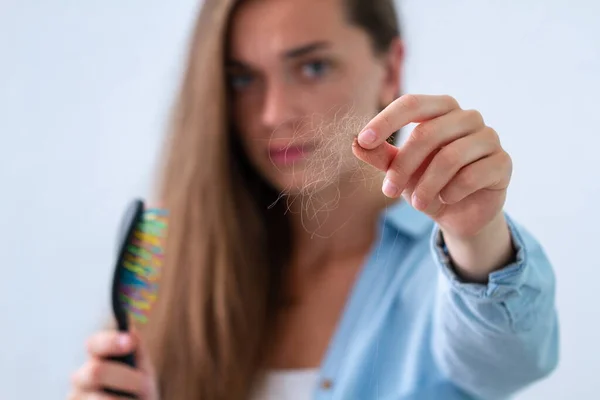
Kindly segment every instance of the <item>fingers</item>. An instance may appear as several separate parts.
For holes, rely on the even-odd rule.
[[[410,179],[402,194],[407,203],[412,205],[412,196],[415,189],[417,185],[420,181],[428,166],[440,150],[436,150],[427,156],[425,160],[413,175]],[[444,206],[439,199],[435,199],[430,205],[424,212],[429,215],[433,216],[440,212]]]
[[[376,148],[371,150],[367,150],[360,146],[357,139],[355,139],[352,146],[353,154],[362,161],[373,166],[377,169],[384,172],[388,170],[391,163],[394,159],[398,151],[396,147],[388,143],[384,143]]]
[[[459,108],[457,101],[451,97],[444,95],[440,96],[408,94],[400,97],[390,104],[385,109],[372,119],[358,136],[359,145],[365,149],[373,149],[385,142],[389,136],[411,122],[420,122],[439,117]]]
[[[87,362],[73,375],[72,380],[73,386],[77,388],[81,392],[101,392],[103,388],[107,388],[135,394],[141,397],[147,393],[149,385],[147,383],[148,377],[140,371],[121,363],[96,359],[92,359]]]
[[[113,394],[105,393],[104,389],[110,389],[122,393],[130,393],[136,395],[140,399],[152,400],[158,398],[158,390],[151,361],[142,339],[136,330],[132,329],[132,333],[122,333],[114,331],[99,332],[88,339],[87,344],[87,350],[90,356],[89,360],[78,370],[72,375],[72,384],[73,390],[70,399],[116,399],[121,398]],[[117,356],[133,353],[136,355],[136,369],[110,358]]]
[[[405,95],[396,100],[369,122],[353,144],[353,152],[357,158],[386,173],[382,189],[385,195],[392,198],[402,195],[414,207],[435,218],[441,216],[450,205],[459,202],[474,193],[485,189],[502,190],[507,189],[512,171],[511,159],[502,148],[497,133],[486,125],[479,111],[461,109],[455,99],[449,96]],[[398,148],[386,142],[389,136],[411,122],[419,123],[404,143]]]
[[[459,139],[442,148],[431,161],[415,188],[411,202],[414,207],[422,211],[426,210],[434,199],[438,196],[441,191],[453,178],[462,168],[468,165],[502,150],[497,139],[495,134],[488,129],[484,129],[471,135]],[[471,184],[482,184],[480,180],[476,182],[468,182]]]
[[[93,335],[87,342],[87,350],[90,356],[95,357],[103,358],[111,356],[117,356],[129,354],[135,349],[135,340],[133,336],[127,333],[121,333],[117,331],[103,331]]]
[[[394,160],[390,165],[387,177],[390,182],[394,184],[398,191],[403,191],[408,181],[423,162],[426,157],[433,152],[480,129],[484,128],[482,116],[476,111],[470,111],[456,110],[436,119],[425,122],[416,127],[402,147],[398,151]],[[390,197],[395,197],[392,190],[388,187],[388,192],[383,192]]]
[[[446,186],[441,191],[439,196],[444,203],[449,204],[455,204],[472,194],[482,189],[499,190],[507,189],[512,171],[512,162],[510,156],[504,152],[499,152],[487,157],[467,166],[457,173]]]

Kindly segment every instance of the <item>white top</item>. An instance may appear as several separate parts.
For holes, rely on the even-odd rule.
[[[276,370],[267,372],[263,380],[258,386],[251,400],[313,400],[314,391],[318,383],[318,369],[302,369],[300,370]]]

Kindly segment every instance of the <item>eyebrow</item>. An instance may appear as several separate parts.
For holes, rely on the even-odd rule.
[[[319,41],[288,50],[284,52],[283,57],[287,59],[291,59],[301,57],[305,55],[321,49],[329,47],[330,43],[323,41]]]
[[[316,51],[326,48],[330,47],[330,43],[325,41],[318,41],[287,50],[282,53],[282,58],[289,60],[302,57]],[[248,66],[244,63],[235,59],[227,60],[227,66],[248,69]]]

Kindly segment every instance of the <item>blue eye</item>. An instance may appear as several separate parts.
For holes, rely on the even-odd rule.
[[[252,76],[251,76],[247,74],[239,74],[235,75],[231,74],[229,78],[229,83],[231,87],[235,90],[240,90],[245,88],[251,84],[253,80]]]
[[[315,61],[307,63],[302,66],[302,71],[304,75],[310,78],[317,78],[321,77],[327,73],[329,69],[330,65],[326,61],[318,60],[320,61]]]

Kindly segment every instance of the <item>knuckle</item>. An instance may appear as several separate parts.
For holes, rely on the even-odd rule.
[[[501,159],[502,165],[509,173],[509,175],[511,175],[513,170],[513,163],[512,159],[509,154],[503,151]]]
[[[94,350],[96,341],[96,335],[88,337],[85,341],[85,347],[87,351],[91,353]]]
[[[459,176],[457,180],[457,185],[463,190],[467,190],[475,188],[477,185],[477,176],[472,169],[467,169],[462,172]]]
[[[430,186],[424,183],[420,185],[415,189],[414,193],[419,199],[424,200],[430,200],[434,195],[432,188],[428,187]]]
[[[94,334],[87,339],[86,344],[88,351],[93,352],[94,352],[100,347],[101,347],[104,342],[106,342],[106,332],[99,332]]]
[[[401,100],[405,108],[413,110],[419,109],[421,104],[419,97],[413,94],[407,94],[403,96],[402,96]]]
[[[498,135],[497,131],[490,127],[486,127],[486,132],[487,134],[491,139],[495,145],[499,146],[501,145],[499,133]]]
[[[384,112],[385,113],[381,113],[381,122],[383,126],[383,131],[386,132],[390,132],[393,130],[394,130],[393,124],[388,114]]]
[[[411,141],[419,143],[426,142],[433,134],[433,129],[431,124],[427,123],[421,123],[415,127],[410,137]]]
[[[461,162],[462,155],[458,149],[454,146],[445,146],[440,152],[438,156],[438,162],[440,170],[441,171],[451,170],[456,168]]]
[[[401,162],[399,158],[397,157],[391,164],[389,169],[391,169],[396,176],[396,180],[398,181],[402,181],[407,180],[410,175],[411,175],[407,165],[406,164],[406,163]]]
[[[445,94],[443,95],[441,95],[442,100],[447,103],[453,108],[459,108],[459,104],[457,100],[453,97],[451,95]]]
[[[113,352],[118,350],[118,333],[111,331],[103,331],[105,332],[100,332],[91,337],[88,344],[88,350],[91,354],[96,355],[104,355],[108,353]]]
[[[478,110],[470,109],[464,111],[463,115],[466,121],[473,125],[479,126],[484,125],[484,121],[483,116]]]
[[[77,389],[81,386],[83,386],[84,382],[85,376],[87,372],[86,367],[87,369],[87,364],[84,364],[84,365],[77,369],[71,376],[71,384],[73,388],[73,389]]]
[[[90,382],[96,384],[101,382],[105,373],[105,364],[97,360],[92,360],[88,363],[87,370],[87,377]]]
[[[504,158],[507,165],[508,166],[512,168],[513,162],[511,157],[508,153],[503,151]]]

